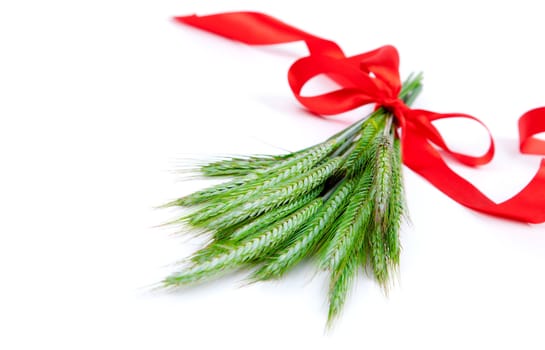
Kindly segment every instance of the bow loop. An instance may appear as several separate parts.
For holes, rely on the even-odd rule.
[[[337,58],[326,55],[321,55],[315,56],[311,55],[297,60],[290,68],[288,72],[288,82],[295,96],[299,101],[303,105],[311,111],[315,113],[328,115],[341,113],[361,106],[366,104],[373,103],[385,98],[389,98],[390,91],[384,88],[388,84],[376,77],[372,77],[369,73],[363,70],[351,60],[344,58]],[[313,78],[321,74],[325,74],[334,80],[340,85],[340,89],[327,93],[311,97],[303,96],[301,94],[302,89],[307,82]]]
[[[495,148],[494,141],[490,132],[486,125],[476,118],[470,115],[459,113],[446,113],[448,114],[437,113],[425,110],[411,109],[407,111],[408,116],[407,117],[414,125],[416,130],[428,140],[440,148],[455,159],[464,164],[470,166],[476,166],[483,165],[491,161],[495,152]],[[432,121],[448,118],[462,118],[471,120],[480,124],[487,132],[489,139],[489,146],[486,152],[482,155],[478,156],[474,156],[454,151],[450,148],[437,128],[433,125]]]
[[[377,84],[381,85],[381,90],[391,98],[397,98],[401,89],[401,82],[399,74],[399,55],[397,49],[390,45],[386,45],[366,53],[354,56],[355,59],[359,60],[360,69],[369,74],[371,74],[378,79]]]

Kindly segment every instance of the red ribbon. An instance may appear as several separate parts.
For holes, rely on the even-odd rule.
[[[450,150],[440,133],[433,125],[432,121],[447,118],[464,118],[476,121],[485,127],[483,123],[473,116],[458,113],[444,114],[418,109],[411,109],[398,98],[401,87],[398,69],[399,57],[396,49],[392,46],[386,46],[358,55],[347,57],[335,42],[323,39],[286,24],[268,15],[252,12],[236,12],[212,15],[175,17],[176,21],[251,45],[265,45],[304,41],[311,54],[296,61],[290,68],[288,74],[289,85],[298,101],[312,112],[325,115],[338,114],[372,102],[392,111],[402,129],[401,137],[404,163],[454,200],[465,206],[484,213],[524,222],[535,223],[545,223],[545,159],[541,162],[539,170],[529,184],[515,196],[499,204],[492,201],[474,186],[449,168],[441,155],[433,144],[465,165],[476,166],[488,163],[494,156],[494,143],[489,131],[490,145],[485,155],[475,157]],[[520,152],[545,155],[545,142],[533,136],[545,130],[545,107],[532,110],[524,114],[519,121]],[[306,82],[320,74],[326,74],[340,84],[341,89],[315,96],[301,96],[301,91]]]

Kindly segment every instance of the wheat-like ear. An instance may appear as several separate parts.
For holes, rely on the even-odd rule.
[[[237,267],[254,259],[260,258],[274,250],[278,246],[305,223],[308,219],[314,215],[322,204],[322,199],[315,199],[306,206],[284,219],[274,224],[262,234],[256,237],[228,250],[222,254],[213,257],[212,259],[198,263],[180,272],[167,277],[163,282],[165,286],[189,284],[212,277],[219,274],[224,271]]]
[[[307,204],[319,196],[323,189],[322,185],[307,194],[285,205],[266,213],[247,223],[235,229],[220,237],[215,236],[215,240],[208,245],[194,253],[191,260],[195,262],[201,262],[212,258],[217,255],[224,253],[230,247],[236,246],[245,240],[250,239],[258,235],[276,222],[286,217]]]
[[[251,280],[264,280],[278,278],[283,275],[300,261],[307,256],[314,250],[343,209],[349,197],[354,186],[354,180],[343,180],[332,194],[326,201],[317,214],[307,223],[303,229],[298,232],[284,249],[278,251],[270,260],[266,260],[264,264],[252,274]]]
[[[300,151],[278,156],[251,156],[219,159],[200,166],[199,173],[206,177],[233,176],[231,180],[183,197],[166,205],[190,207],[194,210],[177,221],[186,223],[191,229],[212,234],[210,243],[186,260],[187,267],[163,280],[163,285],[169,287],[194,283],[208,279],[230,270],[246,266],[255,268],[250,278],[255,281],[280,277],[306,257],[317,255],[319,266],[330,272],[328,326],[339,315],[360,266],[370,266],[378,282],[386,289],[390,271],[398,265],[400,252],[399,235],[400,223],[405,214],[400,143],[394,136],[393,117],[386,109],[380,108],[368,116],[323,142]],[[403,85],[399,97],[409,105],[421,90],[421,75],[412,76]]]
[[[353,281],[357,275],[360,258],[356,253],[347,258],[343,264],[330,278],[329,297],[329,302],[327,326],[331,327],[335,319],[339,316],[348,295],[352,287]]]
[[[300,175],[308,171],[327,156],[336,146],[336,141],[329,141],[311,148],[306,151],[282,161],[280,164],[264,169],[256,179],[245,183],[210,199],[207,206],[190,214],[187,218],[191,225],[198,226],[235,208],[239,207],[252,198],[260,195],[264,190],[281,187],[283,183]]]
[[[389,277],[389,269],[387,253],[383,230],[374,224],[371,228],[367,237],[367,244],[369,251],[369,258],[376,281],[386,290]]]
[[[323,185],[321,185],[301,197],[259,217],[236,230],[227,238],[232,241],[241,241],[255,235],[259,232],[266,228],[271,224],[281,219],[302,207],[320,195],[323,191]]]
[[[371,168],[367,168],[363,173],[355,186],[346,208],[339,217],[338,222],[334,229],[334,233],[321,254],[319,265],[322,269],[328,269],[334,275],[347,256],[356,250],[362,244],[366,227],[369,220],[371,207],[369,201],[369,192],[371,188],[372,180],[372,173]]]
[[[237,157],[221,159],[205,164],[199,167],[198,170],[203,176],[210,177],[230,177],[243,176],[249,173],[271,167],[277,162],[293,157],[294,153],[290,153],[285,155],[270,156],[266,155],[262,156],[257,156]]]
[[[371,200],[373,204],[373,214],[372,227],[369,232],[368,245],[370,252],[370,259],[375,277],[379,283],[386,289],[390,273],[390,258],[388,244],[389,244],[387,235],[389,230],[395,225],[391,220],[400,220],[392,217],[394,189],[392,186],[395,183],[393,177],[398,175],[394,172],[395,164],[395,151],[393,145],[393,133],[389,130],[385,130],[385,134],[376,138],[375,149],[375,157],[373,177],[373,183],[371,193]],[[390,234],[395,233],[391,230]]]
[[[348,156],[346,161],[342,167],[346,170],[347,176],[352,177],[357,176],[362,173],[368,161],[368,155],[370,147],[372,146],[377,134],[383,130],[385,123],[385,116],[386,112],[382,109],[379,109],[370,116],[369,120],[365,122],[361,131],[359,139],[355,142],[353,150]]]
[[[276,188],[265,190],[258,195],[256,195],[240,206],[218,217],[198,225],[200,226],[214,230],[222,229],[236,225],[250,218],[256,217],[280,206],[293,201],[317,187],[322,185],[334,173],[341,163],[341,159],[337,157],[327,161],[321,165],[287,182]]]
[[[400,243],[399,234],[401,223],[406,215],[406,204],[403,187],[402,164],[400,140],[395,138],[394,145],[394,151],[392,155],[391,198],[390,198],[387,216],[388,216],[388,225],[386,229],[386,243],[388,258],[394,268],[398,266],[400,254]]]
[[[374,211],[373,216],[376,225],[384,229],[388,223],[387,221],[389,218],[387,214],[392,193],[392,168],[393,170],[392,157],[393,151],[392,142],[388,136],[379,136],[376,140],[375,152],[376,152],[375,158],[372,191],[371,196],[373,201]]]
[[[253,181],[258,178],[258,175],[254,173],[250,173],[245,176],[212,186],[205,189],[194,192],[188,195],[175,200],[163,205],[163,207],[182,206],[190,206],[200,204],[208,201],[217,196],[228,192],[248,182]]]
[[[207,202],[225,200],[228,196],[235,197],[246,190],[244,188],[254,187],[263,181],[272,173],[277,173],[284,169],[289,168],[306,157],[310,158],[314,157],[318,154],[327,155],[327,150],[337,146],[335,142],[327,141],[302,151],[296,152],[283,156],[278,156],[279,159],[275,159],[275,156],[267,157],[250,157],[245,161],[241,158],[228,159],[211,163],[200,168],[202,171],[215,174],[219,176],[220,173],[229,171],[230,167],[234,167],[235,171],[239,171],[241,166],[252,170],[239,177],[235,178],[227,182],[216,185],[196,192],[168,203],[163,207],[174,206],[189,206]],[[264,166],[251,166],[254,160],[258,164]],[[296,173],[296,168],[292,173]],[[299,168],[303,167],[299,164]]]

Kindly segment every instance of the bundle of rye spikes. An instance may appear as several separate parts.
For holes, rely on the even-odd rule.
[[[400,251],[399,230],[406,213],[403,188],[401,150],[394,116],[388,111],[381,108],[323,142],[300,151],[282,155],[237,157],[221,159],[199,166],[197,170],[202,176],[211,178],[226,177],[230,180],[175,200],[165,205],[187,207],[192,209],[174,223],[183,223],[196,232],[210,233],[210,241],[186,260],[184,268],[161,281],[164,287],[175,287],[197,283],[240,268],[253,268],[249,281],[260,281],[280,278],[303,259],[314,257],[320,269],[327,270],[330,275],[328,325],[339,314],[354,279],[360,269],[371,271],[378,283],[386,290],[393,272],[399,264]],[[409,106],[421,90],[421,75],[411,75],[404,84],[399,96]]]

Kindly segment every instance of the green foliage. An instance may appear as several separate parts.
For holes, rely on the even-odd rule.
[[[192,266],[186,270],[166,278],[164,282],[167,285],[176,285],[196,282],[214,275],[252,260],[257,259],[273,250],[306,222],[309,218],[313,216],[322,204],[321,199],[316,199],[306,206],[293,214],[279,221],[256,237],[244,242],[238,246],[234,246],[228,249],[223,253],[215,256],[208,260]]]
[[[371,183],[371,173],[367,170],[359,179],[351,195],[347,206],[338,220],[338,224],[334,226],[334,231],[324,250],[320,259],[320,267],[335,272],[354,251],[362,244],[370,214],[369,210],[371,207],[368,200]]]
[[[204,177],[232,177],[226,182],[198,191],[169,203],[165,206],[183,206],[193,210],[175,222],[210,234],[210,242],[188,258],[184,267],[163,280],[164,287],[176,287],[200,282],[239,268],[252,268],[251,281],[260,281],[280,278],[304,259],[314,259],[319,267],[327,271],[330,275],[328,326],[338,317],[359,271],[368,267],[377,282],[386,290],[393,271],[398,265],[400,254],[399,230],[406,213],[403,187],[401,150],[400,141],[396,136],[394,117],[386,110],[379,108],[368,116],[323,142],[299,151],[277,156],[264,155],[223,158],[200,165],[196,170]],[[421,75],[411,76],[404,84],[399,97],[411,103],[421,90]]]
[[[288,204],[282,206],[275,210],[270,211],[248,222],[221,236],[216,238],[212,243],[198,251],[193,255],[192,260],[196,262],[203,261],[224,252],[230,247],[235,246],[244,240],[255,236],[274,223],[279,221],[310,202],[317,197],[322,191],[324,187],[319,187]]]
[[[334,149],[335,145],[334,141],[328,141],[291,157],[276,164],[246,176],[255,175],[255,178],[240,185],[222,192],[220,196],[210,197],[208,201],[209,205],[189,215],[187,218],[192,225],[206,225],[206,222],[212,219],[230,211],[235,208],[243,206],[248,201],[262,194],[264,190],[280,188],[285,180],[292,179],[308,171]]]
[[[227,177],[242,176],[247,174],[250,172],[266,168],[272,166],[276,162],[287,158],[290,156],[266,156],[235,157],[233,158],[226,158],[204,164],[198,169],[202,175],[209,177]]]
[[[350,255],[346,260],[332,275],[330,280],[329,295],[328,326],[331,326],[335,318],[338,317],[345,303],[346,297],[350,290],[357,273],[359,265],[358,254]]]
[[[342,182],[331,196],[320,209],[318,213],[314,216],[300,233],[282,249],[278,251],[275,255],[253,274],[253,279],[258,280],[263,280],[279,278],[316,248],[327,231],[331,227],[341,211],[342,211],[354,185],[354,180]]]

